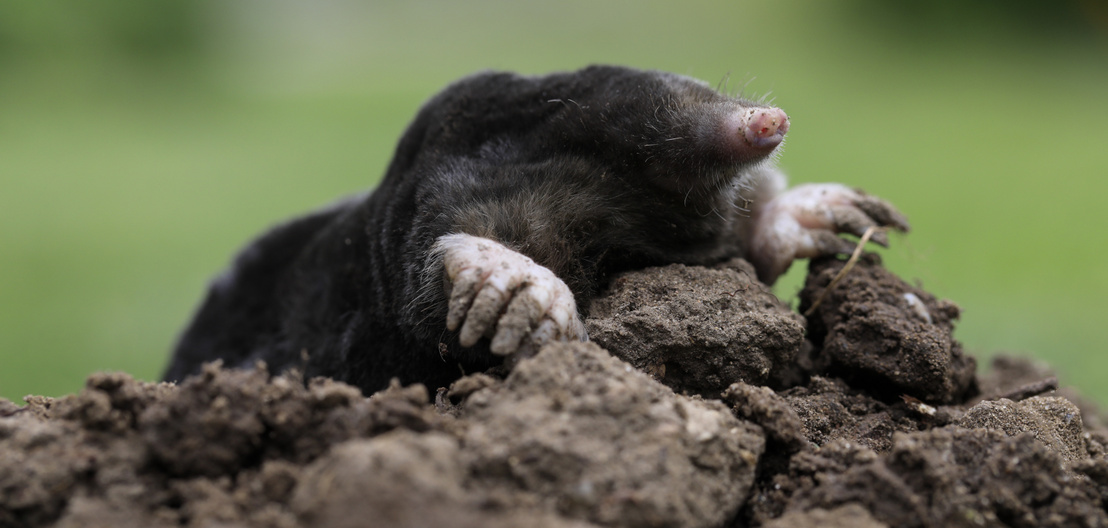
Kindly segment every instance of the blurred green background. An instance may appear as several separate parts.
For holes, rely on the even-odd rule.
[[[174,340],[212,278],[243,243],[273,223],[375,184],[398,137],[423,100],[457,77],[487,68],[539,73],[601,62],[677,71],[756,96],[768,94],[793,120],[781,163],[795,181],[844,181],[889,199],[910,217],[915,230],[884,254],[889,267],[965,308],[956,335],[980,358],[1002,350],[1035,355],[1058,367],[1066,383],[1108,403],[1105,246],[1108,206],[1108,10],[1100,1],[916,1],[581,1],[543,3],[524,0],[444,1],[263,0],[47,1],[0,3],[0,398],[74,393],[93,370],[123,370],[143,379],[157,379]],[[794,304],[803,266],[796,266],[777,291]]]

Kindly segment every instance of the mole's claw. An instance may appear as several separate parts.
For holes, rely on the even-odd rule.
[[[854,190],[860,197],[853,203],[857,208],[876,221],[878,225],[891,227],[902,232],[908,232],[910,228],[907,218],[901,213],[896,208],[886,201],[858,190]]]
[[[464,320],[465,316],[473,301],[479,281],[481,270],[470,268],[460,272],[450,279],[453,285],[448,305],[447,326],[449,330],[457,330]]]
[[[495,354],[504,355],[510,354],[518,349],[522,341],[532,329],[538,325],[549,306],[550,294],[544,289],[527,285],[520,289],[508,305],[507,309],[498,322],[496,332],[492,339],[490,348]]]
[[[445,274],[453,284],[447,312],[447,329],[459,329],[459,343],[466,347],[474,346],[482,337],[491,338],[490,349],[496,355],[510,355],[525,349],[534,349],[553,340],[583,339],[586,334],[571,291],[554,273],[525,256],[491,240],[463,234],[441,236],[432,251],[442,254]]]
[[[870,236],[870,241],[871,241],[885,248],[889,247],[889,240],[887,232],[883,230],[877,230]]]
[[[852,252],[857,243],[837,237],[837,233],[849,233],[860,237],[872,227],[889,227],[905,232],[909,228],[907,218],[885,201],[839,184],[808,184],[795,187],[770,200],[758,214],[747,256],[757,270],[760,279],[770,284],[787,269],[793,260],[829,254]],[[887,234],[882,230],[872,234],[870,240],[886,247],[889,242]]]
[[[503,290],[501,284],[493,284],[491,280],[486,280],[485,284],[475,297],[466,314],[459,336],[459,342],[464,346],[473,346],[482,337],[494,331],[497,320],[502,309],[510,297],[511,292]]]
[[[832,203],[826,206],[827,212],[829,219],[826,226],[817,226],[817,228],[826,228],[838,233],[849,233],[860,237],[871,227],[876,226],[877,222],[852,204],[846,204]]]

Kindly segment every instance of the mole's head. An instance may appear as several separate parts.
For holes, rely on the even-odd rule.
[[[564,149],[602,162],[624,178],[637,183],[647,181],[661,188],[684,192],[698,188],[717,189],[722,183],[734,180],[745,168],[773,157],[789,128],[789,119],[783,110],[750,101],[725,96],[701,81],[670,73],[601,66],[595,66],[576,72],[539,78],[544,87],[543,98],[558,110],[535,125],[536,138],[546,149]]]
[[[411,140],[442,153],[481,157],[493,152],[520,160],[538,162],[560,156],[572,157],[638,187],[645,182],[665,190],[719,189],[723,183],[733,181],[745,168],[772,158],[790,125],[784,111],[751,101],[724,96],[703,82],[675,74],[608,66],[593,66],[578,71],[531,77],[505,73],[482,73],[457,82],[427,104],[417,121],[426,127]]]

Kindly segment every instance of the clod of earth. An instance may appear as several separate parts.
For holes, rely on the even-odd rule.
[[[395,385],[368,398],[346,384],[210,366],[180,385],[142,383],[122,374],[95,374],[79,394],[60,398],[29,397],[24,408],[0,399],[0,527],[144,526],[354,527],[370,522],[390,526],[689,527],[910,526],[1108,526],[1108,430],[1097,410],[1069,391],[1058,391],[1048,367],[1002,356],[980,377],[952,334],[958,308],[890,275],[875,257],[865,257],[824,299],[807,322],[775,299],[740,260],[713,269],[674,265],[621,275],[592,307],[586,325],[595,343],[556,344],[514,364],[509,373],[474,373],[445,388]],[[832,257],[814,262],[801,299],[802,308],[820,294],[843,263]]]
[[[804,319],[778,300],[767,287],[757,280],[753,267],[741,260],[736,259],[712,269],[675,264],[620,275],[613,280],[607,294],[592,303],[586,325],[590,338],[613,354],[677,390],[715,398],[738,379],[753,384],[779,386],[791,368],[804,340]]]

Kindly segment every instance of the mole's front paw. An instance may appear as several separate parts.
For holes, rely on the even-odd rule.
[[[560,340],[587,339],[585,328],[578,315],[572,292],[554,273],[525,256],[489,239],[463,234],[440,236],[433,251],[442,255],[446,276],[452,285],[447,318],[447,328],[452,331],[460,328],[459,339],[461,346],[473,346],[482,337],[491,337],[491,351],[502,356],[523,351],[535,351],[545,343]]]
[[[856,244],[839,237],[839,232],[862,236],[869,227],[880,226],[908,232],[909,226],[906,218],[890,204],[878,198],[840,184],[802,184],[779,195],[764,206],[757,218],[748,257],[755,266],[762,281],[770,283],[787,270],[793,259],[814,257],[828,254],[852,252]],[[877,232],[870,239],[883,246],[887,246],[888,238],[885,232]]]

